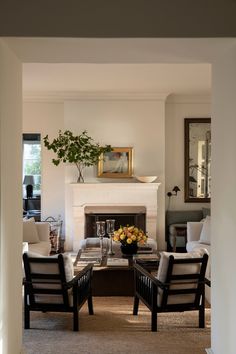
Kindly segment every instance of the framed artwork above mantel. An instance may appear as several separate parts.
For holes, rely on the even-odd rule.
[[[102,154],[99,160],[98,167],[98,177],[105,178],[131,178],[133,173],[133,147],[113,147],[111,152],[107,152]]]

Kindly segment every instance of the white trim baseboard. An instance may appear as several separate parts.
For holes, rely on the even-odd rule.
[[[214,354],[212,349],[210,348],[206,348],[208,349],[205,349],[207,354]]]

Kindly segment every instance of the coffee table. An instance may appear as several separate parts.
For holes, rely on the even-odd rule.
[[[132,256],[126,256],[122,255],[121,251],[117,250],[114,256],[108,256],[107,252],[104,253],[102,258],[100,262],[96,262],[96,256],[92,262],[95,262],[93,268],[92,291],[93,296],[134,296],[134,277],[133,266],[134,262],[143,262],[143,265],[148,263],[147,256],[142,256],[146,259],[143,260],[141,254],[137,260]],[[89,258],[84,257],[83,251],[79,250],[78,254],[74,263],[75,274],[79,272],[83,266],[83,262],[86,263],[90,262]],[[158,266],[158,261],[156,262],[151,261],[151,256],[150,254],[149,271],[156,270]],[[153,254],[153,259],[157,255]],[[99,249],[97,249],[98,255],[99,253]]]

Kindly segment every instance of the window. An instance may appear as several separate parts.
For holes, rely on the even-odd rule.
[[[23,134],[23,181],[25,176],[26,175],[33,176],[34,181],[33,188],[33,196],[36,196],[41,194],[41,149],[40,134]],[[23,190],[23,195],[25,195],[25,187]]]

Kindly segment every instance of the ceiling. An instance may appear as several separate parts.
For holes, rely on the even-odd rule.
[[[171,94],[211,94],[211,64],[229,48],[236,43],[234,39],[150,39],[107,39],[43,38],[8,38],[4,40],[16,54],[23,64],[23,87],[25,98],[28,93],[37,96],[44,92],[54,94],[61,91],[63,96],[66,92],[96,93],[102,92],[123,93],[130,92]]]
[[[102,63],[98,64],[90,63],[27,63],[23,65],[23,90],[25,93],[50,92],[132,92],[139,92],[175,94],[210,94],[211,88],[211,64],[158,64],[154,63],[146,64],[110,64]]]

